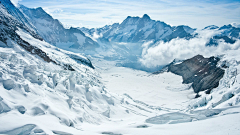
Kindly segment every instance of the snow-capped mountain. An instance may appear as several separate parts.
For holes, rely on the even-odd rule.
[[[225,25],[219,28],[219,27],[211,25],[212,26],[208,26],[203,29],[206,30],[212,30],[219,31],[219,33],[215,35],[211,38],[207,44],[209,46],[213,45],[217,46],[219,41],[221,41],[221,40],[227,43],[228,43],[232,44],[236,42],[237,39],[240,39],[240,28],[237,27],[230,24],[229,25]]]
[[[34,28],[32,24],[26,19],[24,14],[17,8],[8,0],[1,0],[1,16],[0,16],[2,21],[1,22],[2,24],[6,26],[7,25],[10,29],[4,29],[8,31],[8,30],[12,29],[16,30],[18,26],[20,28],[21,28],[25,30],[29,33],[34,37],[38,39],[43,40],[37,33]],[[3,35],[0,37],[5,38],[7,38]]]
[[[165,134],[204,134],[208,135],[217,134],[223,135],[228,134],[238,134],[240,117],[239,105],[240,101],[240,76],[238,72],[240,68],[240,44],[238,27],[227,25],[220,28],[213,26],[208,27],[198,34],[191,28],[187,26],[171,27],[162,22],[158,22],[170,33],[156,43],[152,41],[145,42],[140,44],[142,36],[140,31],[147,32],[151,29],[157,29],[157,22],[150,19],[146,14],[142,18],[136,17],[128,17],[123,23],[111,25],[98,29],[82,29],[87,35],[98,41],[100,46],[91,56],[93,63],[86,57],[80,54],[60,49],[48,42],[56,42],[57,46],[59,39],[46,41],[45,36],[50,33],[59,38],[60,33],[53,33],[59,30],[71,34],[68,42],[66,37],[62,43],[72,42],[72,35],[83,35],[80,30],[74,28],[62,29],[62,24],[44,12],[41,8],[31,9],[21,6],[17,8],[8,0],[0,0],[0,134],[18,135],[73,134],[106,134],[110,135],[131,134],[150,134],[154,135]],[[118,67],[124,59],[123,57],[127,57],[129,61],[136,62],[141,54],[152,53],[162,53],[158,48],[154,48],[154,51],[147,51],[151,46],[155,47],[163,47],[157,43],[162,43],[166,45],[164,52],[168,51],[167,49],[181,45],[179,49],[174,48],[174,53],[191,46],[195,49],[197,43],[201,45],[200,51],[204,51],[205,47],[211,51],[224,48],[230,48],[215,54],[213,57],[205,58],[200,55],[184,60],[175,60],[161,71],[154,75],[143,71],[122,67]],[[214,36],[221,35],[236,40],[233,44],[217,39],[218,46],[206,46],[206,42]],[[136,32],[140,36],[132,36],[122,34],[123,31],[131,35],[131,32]],[[145,40],[156,40],[148,35]],[[110,33],[114,29],[120,33]],[[170,58],[171,51],[166,56]],[[194,98],[197,92],[199,98]],[[201,36],[207,33],[206,38]],[[153,54],[150,58],[156,59]],[[113,44],[112,40],[119,43]],[[190,42],[189,46],[183,46]],[[188,58],[191,55],[183,55]],[[165,58],[164,54],[160,56]],[[129,62],[124,64],[133,64]]]
[[[196,30],[194,29],[193,29],[188,26],[182,26],[172,27],[164,22],[152,20],[147,14],[144,14],[143,17],[133,17],[129,16],[120,24],[116,23],[112,25],[108,25],[102,28],[94,29],[81,28],[82,31],[89,34],[89,35],[93,36],[94,33],[100,35],[100,37],[103,37],[113,42],[129,42],[133,43],[152,40],[157,41],[161,40],[168,41],[174,38],[189,38],[191,33],[192,33]]]
[[[100,79],[99,75],[95,70],[90,60],[82,55],[62,50],[44,41],[35,33],[29,30],[28,26],[24,25],[24,23],[18,21],[18,19],[11,15],[2,3],[0,3],[0,78],[0,134],[68,134],[75,131],[76,135],[80,133],[81,129],[80,125],[84,122],[98,124],[102,121],[104,121],[116,114],[129,115],[123,107],[119,106],[121,101],[120,98],[118,100],[108,92]]]
[[[22,5],[20,5],[19,9],[26,15],[28,20],[34,25],[37,30],[38,34],[42,36],[45,41],[51,44],[56,45],[65,43],[71,48],[82,50],[94,49],[98,47],[100,45],[94,41],[90,38],[86,36],[85,35],[81,30],[75,28],[65,29],[61,23],[56,19],[54,19],[41,8],[42,7],[36,8],[28,8]]]
[[[27,18],[25,14],[22,13],[19,9],[20,8],[14,7],[16,6],[12,4],[10,0],[1,0],[1,4],[6,8],[7,12],[13,16],[17,21],[18,19],[18,22],[23,24],[28,27],[28,29],[32,30],[32,31],[36,32],[36,30],[34,26],[32,24]]]
[[[65,29],[61,23],[56,19],[54,19],[41,8],[31,9],[26,7],[22,5],[19,5],[19,7],[15,7],[10,1],[11,0],[2,0],[1,3],[7,10],[9,14],[11,14],[14,18],[18,20],[18,22],[23,24],[30,30],[36,34],[36,33],[41,37],[47,42],[54,45],[64,44],[69,47],[81,50],[95,49],[95,48],[99,47],[98,43],[97,43],[90,38],[86,36],[85,35],[81,30],[75,28]]]
[[[141,42],[152,41],[156,42],[161,41],[167,42],[177,38],[190,39],[195,37],[199,34],[199,30],[194,29],[188,26],[183,25],[177,26],[171,26],[163,22],[159,21],[152,20],[147,14],[144,14],[143,17],[134,17],[128,16],[121,24],[117,23],[111,25],[107,25],[101,28],[95,28],[89,29],[84,27],[79,29],[91,37],[94,37],[98,39],[98,41],[105,43],[114,42],[137,43]],[[218,34],[213,35],[206,44],[207,46],[218,45],[218,42],[224,41],[224,42],[233,44],[236,40],[240,38],[239,32],[240,28],[236,25],[232,25],[231,24],[220,27],[213,25],[208,26],[201,30],[213,30],[218,31]]]

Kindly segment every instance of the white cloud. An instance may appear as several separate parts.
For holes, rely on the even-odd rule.
[[[225,51],[230,50],[235,50],[240,48],[240,40],[239,40],[233,44],[229,44],[224,42],[220,42],[218,46],[212,46],[210,47],[205,45],[213,35],[217,34],[216,31],[205,30],[199,32],[199,36],[195,38],[189,40],[183,39],[174,39],[169,42],[163,43],[165,42],[161,42],[156,45],[156,46],[148,48],[147,50],[143,51],[142,57],[139,61],[144,65],[148,67],[154,67],[160,65],[164,65],[168,64],[174,60],[175,58],[178,59],[184,60],[185,59],[190,58],[198,54],[200,54],[206,57],[214,56],[220,54],[224,54]]]
[[[110,22],[121,22],[128,16],[141,16],[146,13],[153,19],[163,21],[174,26],[179,25],[188,25],[194,28],[202,28],[208,25],[215,25],[220,26],[234,22],[239,22],[240,2],[229,2],[225,3],[216,1],[214,2],[209,2],[208,0],[198,1],[181,0],[177,1],[169,0],[151,0],[147,1],[131,0],[116,0],[112,1],[100,0],[93,0],[89,1],[79,0],[57,0],[52,1],[46,0],[35,0],[38,2],[30,2],[25,0],[20,3],[31,6],[36,7],[40,6],[48,10],[51,15],[55,18],[60,20],[64,24],[79,25],[77,24],[82,23],[84,27],[88,26],[94,28],[103,26]]]

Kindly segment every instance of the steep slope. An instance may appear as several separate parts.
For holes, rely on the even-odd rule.
[[[178,64],[170,64],[168,67],[167,71],[179,75],[183,77],[183,83],[187,83],[185,84],[191,83],[195,93],[200,93],[198,92],[203,91],[207,90],[206,93],[210,93],[212,89],[218,87],[220,79],[222,79],[224,72],[225,71],[218,67],[217,68],[217,64],[220,59],[214,57],[206,58],[202,57],[204,56],[198,55],[194,57],[184,61],[182,63]]]
[[[56,19],[54,19],[41,8],[31,9],[26,7],[22,5],[20,5],[19,10],[24,14],[26,18],[23,18],[32,24],[36,30],[39,35],[47,42],[51,44],[56,45],[65,43],[68,47],[83,50],[94,49],[98,47],[100,45],[94,41],[90,38],[86,36],[85,35],[81,30],[75,28],[65,29],[61,23]],[[22,16],[18,17],[21,18],[21,17]]]
[[[219,34],[214,35],[209,41],[206,45],[209,46],[217,46],[219,42],[223,41],[227,43],[233,44],[237,41],[236,40],[240,39],[240,28],[234,26],[230,24],[229,25],[225,25],[219,28],[215,26],[209,26],[203,29],[207,29],[212,30],[219,31]]]
[[[227,52],[220,58],[222,59],[218,62],[220,66],[225,67],[225,73],[223,77],[219,82],[219,86],[218,87],[213,89],[209,94],[201,93],[200,92],[201,96],[202,97],[192,100],[189,106],[189,109],[195,108],[202,109],[209,109],[213,108],[217,109],[226,108],[230,108],[239,107],[239,103],[240,91],[239,92],[240,87],[239,82],[238,84],[240,78],[238,72],[240,68],[239,58],[239,50],[232,50]],[[231,114],[230,111],[229,114]]]
[[[172,27],[163,22],[153,20],[146,14],[144,14],[142,18],[138,17],[133,17],[129,16],[120,24],[117,23],[110,26],[106,26],[102,28],[96,29],[90,29],[82,28],[80,29],[92,36],[94,32],[102,37],[106,38],[110,41],[115,42],[129,42],[134,43],[138,42],[154,40],[155,41],[161,40],[168,41],[172,39],[177,37],[182,38],[188,38],[191,33],[196,30],[186,26],[184,26]]]
[[[14,7],[16,6],[12,4],[10,0],[1,0],[1,4],[6,8],[7,12],[13,16],[17,21],[18,19],[18,22],[23,24],[29,28],[27,29],[31,29],[29,30],[36,32],[36,28],[35,27],[26,17],[26,15],[25,15],[16,7]]]
[[[106,61],[101,59],[101,57],[93,58],[97,63],[96,68],[104,73],[103,77],[108,77],[101,81],[101,78],[94,68],[90,60],[82,55],[60,49],[46,42],[26,25],[10,14],[4,6],[0,3],[0,104],[0,134],[108,134],[112,135],[121,134],[192,134],[238,134],[239,130],[240,110],[239,112],[240,86],[239,84],[240,78],[238,70],[240,70],[239,41],[237,40],[236,49],[231,51],[226,51],[219,59],[216,57],[204,58],[200,55],[179,64],[177,60],[169,69],[185,76],[182,81],[181,77],[168,72],[153,76],[145,72],[121,67],[115,67],[116,61]],[[186,84],[180,84],[185,80],[189,82],[196,80],[203,80],[207,82],[204,78],[215,76],[215,74],[206,74],[199,69],[213,73],[218,70],[220,73],[225,72],[216,89],[214,84],[214,87],[208,95],[203,92],[199,92],[200,97],[196,99],[192,98],[193,90]],[[119,44],[119,51],[128,50],[127,45]],[[110,93],[108,88],[117,91],[119,95]],[[185,74],[188,67],[194,67],[189,74]],[[190,32],[187,27],[183,26],[179,28]],[[191,78],[197,74],[197,79]],[[217,67],[225,67],[223,70]],[[143,47],[149,46],[145,43]],[[178,68],[183,70],[176,70]]]
[[[17,8],[8,0],[2,0],[0,4],[0,17],[2,26],[6,26],[10,29],[12,30],[16,30],[17,28],[18,27],[25,30],[29,33],[34,37],[38,39],[43,40],[41,36],[39,36],[33,28],[31,24],[25,19],[24,15],[20,12],[18,8]],[[3,38],[4,38],[4,35],[0,36]],[[7,31],[8,31],[8,29],[4,29]],[[5,32],[8,33],[10,32]]]
[[[79,134],[80,125],[84,122],[98,124],[102,121],[106,120],[114,114],[120,113],[123,114],[128,114],[123,107],[116,112],[115,113],[115,108],[119,108],[120,100],[115,99],[112,95],[107,92],[104,86],[99,79],[100,78],[98,74],[93,68],[91,63],[88,59],[81,55],[59,49],[45,42],[33,37],[26,27],[15,18],[7,12],[6,8],[0,3],[0,15],[1,19],[0,28],[0,86],[0,126],[1,124],[0,134],[67,134],[74,131]]]

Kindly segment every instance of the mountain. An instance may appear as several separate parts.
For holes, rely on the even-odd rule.
[[[9,12],[6,4],[10,4],[13,9],[18,9],[9,1],[0,2],[0,8],[0,92],[0,126],[1,124],[0,134],[69,134],[66,128],[70,129],[71,132],[75,131],[76,135],[80,133],[79,127],[84,122],[98,124],[102,121],[106,120],[114,114],[117,107],[113,104],[120,104],[120,100],[115,98],[105,90],[106,89],[100,79],[99,75],[95,70],[90,60],[82,55],[60,49],[46,42],[36,33],[29,28],[25,23],[20,21]],[[125,115],[125,114],[129,114],[125,111],[125,107],[117,111]]]
[[[112,42],[129,42],[133,43],[147,41],[152,40],[157,41],[162,40],[166,41],[170,41],[171,39],[179,37],[180,38],[187,38],[192,37],[189,35],[195,31],[195,29],[193,29],[188,26],[184,26],[172,27],[164,22],[152,20],[147,14],[144,14],[143,17],[133,17],[129,16],[120,24],[116,23],[112,25],[108,26],[110,25],[105,26],[102,28],[95,29],[91,29],[81,28],[82,31],[89,34],[89,35],[93,36],[93,33],[100,35],[105,38]]]
[[[229,134],[239,134],[240,109],[240,76],[238,72],[240,68],[239,39],[235,36],[238,32],[237,27],[228,25],[214,29],[208,28],[203,31],[215,36],[222,35],[237,41],[233,44],[225,44],[227,49],[211,57],[206,58],[200,55],[184,60],[175,59],[172,63],[154,75],[143,71],[126,68],[116,66],[125,59],[122,57],[128,57],[127,61],[136,62],[140,56],[153,42],[124,43],[114,43],[100,33],[108,33],[110,29],[120,28],[120,24],[109,25],[101,29],[92,29],[86,36],[93,35],[93,39],[99,42],[100,47],[93,51],[93,55],[88,58],[78,53],[70,52],[48,43],[44,38],[45,33],[41,28],[57,30],[82,35],[78,28],[62,29],[58,21],[54,20],[40,8],[34,9],[27,9],[23,13],[23,9],[16,7],[8,0],[0,0],[0,7],[0,127],[0,134],[18,135],[73,134],[82,134],[86,135],[103,134],[113,135],[128,134],[149,134],[153,135],[166,134],[202,134],[207,135],[218,134],[222,135]],[[164,38],[165,42],[160,41],[164,46],[178,40],[188,43],[189,39],[199,38],[192,29],[186,26],[171,27],[172,33]],[[144,29],[145,21],[151,18],[145,14],[141,19],[145,20],[138,28]],[[206,47],[204,42],[200,48],[217,49],[218,46]],[[62,34],[51,31],[54,36],[58,36]],[[52,22],[59,26],[52,28]],[[196,41],[204,41],[210,39],[210,37],[205,39]],[[49,38],[50,41],[59,41]],[[180,51],[174,48],[177,54]],[[217,39],[218,43],[223,39]],[[154,53],[160,53],[154,49]],[[32,15],[32,20],[28,16]],[[102,43],[103,41],[109,44]]]
[[[61,23],[56,19],[54,19],[41,8],[31,9],[21,5],[19,7],[15,7],[9,0],[2,0],[1,3],[6,9],[9,14],[11,15],[21,24],[29,31],[31,31],[32,35],[34,34],[39,36],[39,38],[41,38],[47,42],[54,45],[64,44],[71,48],[83,50],[92,49],[99,47],[98,43],[97,43],[90,38],[86,36],[85,35],[81,30],[75,28],[65,29]]]
[[[0,22],[3,24],[6,26],[6,25],[12,29],[16,30],[17,28],[18,27],[19,27],[25,30],[34,37],[38,39],[43,40],[41,36],[39,36],[34,28],[34,26],[28,21],[23,13],[17,8],[8,0],[1,0],[1,16],[0,16],[2,21]],[[6,30],[8,30],[7,28]]]
[[[218,42],[223,41],[227,43],[234,44],[238,38],[239,40],[240,38],[240,28],[234,26],[230,24],[229,25],[225,25],[219,28],[219,27],[211,25],[212,26],[208,26],[203,29],[206,30],[212,30],[219,31],[219,33],[210,38],[209,42],[205,45],[210,46],[217,46],[218,44]]]
[[[95,28],[89,29],[84,27],[79,29],[81,30],[89,36],[92,37],[103,43],[108,44],[111,42],[142,43],[148,41],[154,41],[154,43],[161,41],[168,42],[173,39],[180,38],[186,39],[188,40],[197,36],[199,31],[188,26],[183,25],[177,26],[171,26],[163,22],[159,21],[152,20],[147,14],[144,14],[143,17],[134,17],[128,16],[121,24],[117,23],[111,25],[107,25],[101,28]],[[236,42],[236,39],[240,39],[240,34],[239,36],[240,28],[236,25],[232,25],[231,24],[220,27],[213,25],[207,26],[199,32],[207,30],[214,31],[218,34],[213,35],[206,44],[206,46],[217,46],[219,42],[224,41],[224,42],[232,44]]]
[[[26,15],[28,20],[34,25],[37,30],[38,34],[42,36],[45,41],[51,44],[56,45],[62,44],[64,43],[68,45],[71,48],[83,50],[94,49],[98,47],[99,47],[98,43],[94,41],[90,38],[85,35],[81,30],[75,28],[65,29],[61,23],[56,19],[54,19],[41,8],[42,7],[36,8],[28,8],[22,5],[20,5],[19,9]]]
[[[214,87],[215,88],[219,86],[219,81],[223,78],[225,70],[221,69],[222,68],[226,68],[226,65],[222,65],[222,67],[217,67],[217,65],[220,60],[220,58],[216,57],[205,58],[201,55],[197,55],[193,57],[189,59],[182,61],[179,64],[174,61],[170,64],[165,67],[161,70],[154,73],[155,74],[157,74],[165,72],[171,72],[178,75],[182,76],[184,85],[185,84],[190,84],[193,89],[195,93],[197,93],[196,97],[199,97],[198,93],[205,90],[208,95]]]
[[[215,25],[209,25],[211,26],[206,26],[203,30],[207,29],[210,30],[219,29],[219,27]]]
[[[65,29],[61,23],[56,19],[54,19],[41,8],[31,9],[21,5],[19,7],[15,7],[9,0],[2,0],[1,3],[6,9],[8,13],[12,15],[18,22],[19,23],[26,27],[25,29],[29,31],[33,34],[37,35],[42,38],[47,42],[54,45],[62,44],[66,44],[71,48],[83,50],[92,49],[99,47],[98,43],[97,43],[90,38],[86,36],[85,35],[81,30],[75,28]]]

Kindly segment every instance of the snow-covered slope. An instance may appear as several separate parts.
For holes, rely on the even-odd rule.
[[[213,45],[217,46],[219,41],[223,41],[227,43],[233,44],[237,41],[236,40],[240,39],[240,28],[237,27],[230,24],[229,25],[225,25],[219,28],[215,26],[208,26],[205,28],[204,29],[219,31],[220,32],[212,37],[211,38],[207,44],[208,46],[212,46]]]
[[[179,134],[185,135],[212,134],[238,134],[239,130],[237,126],[240,114],[239,97],[239,74],[236,72],[240,66],[237,62],[239,58],[238,50],[226,52],[219,63],[221,66],[225,65],[230,67],[223,70],[226,72],[220,82],[219,87],[213,89],[210,94],[200,93],[201,97],[194,99],[195,95],[191,86],[191,84],[182,84],[182,79],[181,77],[168,72],[164,72],[157,75],[152,75],[145,72],[122,67],[114,67],[114,62],[105,61],[97,59],[93,60],[96,65],[97,69],[100,69],[104,82],[109,90],[118,94],[132,97],[134,101],[151,106],[159,106],[160,112],[155,112],[155,116],[148,115],[148,118],[144,120],[140,118],[129,124],[128,121],[119,122],[117,127],[113,125],[111,126],[112,123],[106,123],[99,126],[94,126],[97,132],[98,131],[106,126],[113,128],[108,132],[127,134],[168,134],[172,135]]]
[[[34,37],[38,39],[43,40],[36,32],[32,27],[32,26],[25,18],[24,20],[24,15],[20,12],[18,8],[17,8],[8,0],[2,0],[0,4],[0,13],[1,25],[2,31],[7,31],[14,30],[18,27],[23,29],[29,33]],[[2,33],[1,38],[6,38],[6,36],[1,32]],[[5,28],[2,26],[6,26],[9,27],[4,30],[3,29]]]
[[[12,4],[10,0],[1,0],[1,5],[2,5],[6,8],[8,13],[12,15],[17,21],[18,19],[18,22],[23,24],[27,26],[29,30],[30,29],[32,31],[36,32],[37,31],[33,24],[27,19],[27,16],[20,11],[19,8],[18,8],[13,4]]]
[[[89,59],[81,55],[62,50],[54,46],[33,37],[14,17],[8,13],[6,9],[0,4],[1,17],[0,32],[0,90],[0,133],[3,134],[70,134],[68,133],[79,134],[82,132],[81,127],[82,123],[86,123],[99,124],[103,121],[107,121],[110,117],[114,117],[115,114],[119,114],[128,116],[132,115],[121,104],[121,98],[116,98],[109,93],[99,79],[101,78],[94,69]],[[135,108],[139,110],[136,106],[131,109]]]
[[[97,43],[90,38],[86,36],[85,35],[81,30],[75,28],[65,29],[61,23],[56,19],[54,19],[48,14],[40,7],[31,9],[26,7],[22,5],[20,5],[19,9],[26,15],[28,20],[34,25],[37,30],[38,34],[42,36],[45,41],[51,44],[56,45],[65,43],[71,48],[73,48],[83,50],[94,49],[98,47],[98,43]]]
[[[152,20],[147,14],[144,14],[142,18],[138,17],[133,17],[129,16],[120,24],[117,23],[110,26],[106,26],[102,28],[95,29],[91,29],[81,28],[82,31],[89,34],[89,35],[93,36],[94,33],[102,36],[99,37],[103,37],[113,42],[132,42],[132,43],[152,40],[157,41],[161,40],[168,41],[174,38],[189,38],[190,34],[196,30],[186,26],[184,26],[172,27],[163,22],[159,21]]]
[[[68,47],[77,49],[82,50],[94,49],[100,46],[98,44],[90,38],[85,35],[81,30],[75,28],[65,29],[61,23],[56,19],[54,19],[41,8],[42,7],[31,9],[26,7],[22,5],[19,5],[19,7],[14,7],[16,6],[12,4],[10,0],[1,0],[1,5],[4,6],[9,14],[13,16],[20,24],[24,25],[27,30],[36,35],[38,34],[39,38],[41,37],[42,38],[47,42],[54,45],[61,45],[63,44]]]
[[[92,55],[93,64],[88,58],[79,54],[60,49],[42,40],[33,27],[21,21],[16,17],[2,4],[0,4],[0,119],[0,134],[20,135],[31,134],[99,134],[107,134],[112,135],[123,134],[140,135],[151,134],[155,135],[164,134],[181,134],[185,135],[200,134],[217,134],[221,135],[230,134],[238,134],[239,130],[240,110],[239,112],[240,92],[240,79],[238,70],[240,70],[239,55],[240,42],[236,39],[232,49],[227,50],[219,55],[218,67],[225,71],[222,80],[221,78],[217,88],[213,88],[209,94],[205,94],[204,91],[199,93],[200,97],[196,99],[191,84],[181,84],[185,80],[180,77],[167,71],[155,76],[146,72],[122,67],[118,67],[122,59],[128,58],[129,60],[136,61],[141,53],[145,51],[154,42],[146,42],[138,50],[139,44],[126,44],[122,43],[110,44],[105,44],[99,50],[98,54]],[[171,37],[178,35],[183,35],[193,32],[186,26],[173,27],[174,31]],[[105,32],[114,27],[108,26],[101,30]],[[150,20],[146,15],[138,20]],[[37,12],[39,11],[42,15],[42,9],[32,9]],[[82,41],[83,37],[79,36],[78,42]],[[73,32],[76,37],[81,33]],[[222,30],[217,30],[219,35]],[[117,28],[122,24],[116,24]]]

